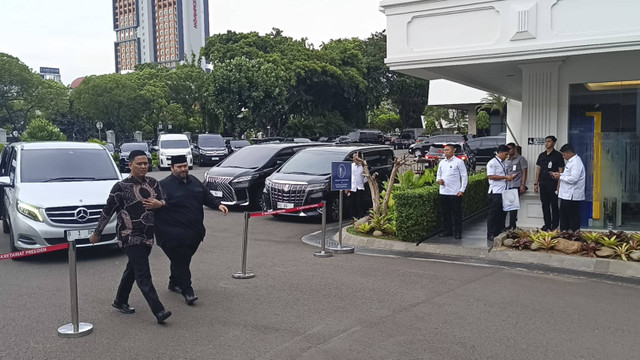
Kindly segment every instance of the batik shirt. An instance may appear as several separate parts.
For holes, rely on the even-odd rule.
[[[157,180],[146,176],[140,179],[131,176],[113,185],[106,204],[103,210],[95,231],[96,234],[101,234],[111,218],[114,212],[117,213],[117,233],[120,246],[143,245],[152,246],[154,242],[154,214],[152,210],[145,209],[142,200],[155,198],[161,201],[164,199],[160,186]]]

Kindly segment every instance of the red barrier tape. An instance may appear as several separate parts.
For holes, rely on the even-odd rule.
[[[0,254],[0,260],[4,260],[8,259],[25,257],[30,256],[51,252],[66,249],[68,249],[69,245],[68,243],[61,244],[33,249],[26,250],[15,252]]]
[[[310,209],[323,207],[323,203],[317,203],[319,204],[307,205],[306,205],[289,209],[285,209],[275,210],[267,212],[260,212],[252,213],[251,212],[250,217],[258,217],[270,215],[274,215],[293,212]]]

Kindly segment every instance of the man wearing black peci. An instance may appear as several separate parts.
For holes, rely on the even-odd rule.
[[[118,233],[119,243],[127,257],[128,261],[112,305],[124,314],[131,314],[135,312],[134,308],[129,306],[128,299],[135,280],[158,323],[163,323],[172,313],[166,310],[159,299],[152,281],[148,258],[154,242],[154,211],[164,205],[163,195],[157,180],[146,176],[149,164],[145,152],[136,149],[129,154],[129,166],[131,170],[131,175],[113,186],[94,233],[90,238],[91,243],[99,242],[102,232],[114,213],[117,213]]]
[[[166,200],[165,205],[156,212],[156,222],[155,233],[157,242],[170,260],[170,267],[169,290],[182,294],[187,304],[191,305],[198,299],[193,290],[191,280],[190,264],[193,256],[204,238],[206,230],[203,224],[204,217],[203,204],[214,209],[218,209],[226,215],[229,210],[215,198],[196,177],[189,175],[189,166],[185,155],[171,157],[171,174],[160,182]]]
[[[564,167],[564,160],[562,154],[554,148],[557,140],[555,136],[550,135],[545,138],[545,146],[546,150],[539,155],[536,163],[537,167],[536,178],[534,185],[534,191],[539,192],[542,205],[544,224],[541,229],[544,231],[555,230],[559,225],[560,214],[558,204],[558,196],[559,182],[550,175],[554,172],[562,172]]]

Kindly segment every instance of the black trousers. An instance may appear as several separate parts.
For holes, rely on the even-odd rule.
[[[502,194],[489,194],[489,211],[487,221],[487,239],[492,239],[496,236],[500,234],[505,226],[506,214],[503,210],[502,199]]]
[[[136,282],[153,313],[156,314],[164,309],[163,305],[160,301],[152,281],[148,258],[151,251],[151,247],[146,245],[131,245],[123,248],[124,253],[128,256],[128,261],[119,285],[115,300],[119,303],[128,303],[130,293],[132,289],[134,281]]]
[[[544,221],[544,225],[547,229],[552,230],[557,228],[559,224],[560,215],[558,205],[558,197],[555,192],[557,188],[554,184],[548,184],[540,183],[539,191],[540,197],[542,204],[542,208]]]
[[[560,230],[565,231],[570,230],[575,232],[580,229],[580,205],[581,201],[565,200],[561,198],[560,207]]]
[[[353,217],[358,218],[364,217],[366,214],[366,201],[365,197],[366,193],[365,190],[359,190],[355,191],[351,191],[349,197],[345,196],[346,198],[349,209],[349,215],[352,219]],[[343,201],[345,200],[343,197]]]
[[[165,245],[160,246],[170,260],[170,269],[171,273],[169,279],[170,285],[176,286],[182,288],[183,295],[193,295],[194,291],[192,287],[190,265],[192,258],[199,246],[201,241],[195,241],[187,243],[170,246]]]
[[[439,195],[439,200],[442,218],[443,220],[443,233],[452,233],[460,236],[462,229],[462,197],[454,195]]]

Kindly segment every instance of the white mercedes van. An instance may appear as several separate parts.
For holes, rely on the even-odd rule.
[[[193,158],[192,156],[190,142],[187,136],[183,134],[161,134],[158,139],[158,168],[162,170],[171,167],[171,160],[172,156],[181,155],[186,155],[189,167],[191,170],[193,167]]]
[[[66,243],[65,230],[75,230],[82,236],[77,241],[77,247],[116,244],[116,216],[112,217],[102,235],[102,241],[93,245],[89,243],[90,234],[94,231],[113,185],[121,179],[121,175],[109,152],[103,146],[93,143],[65,142],[35,142],[31,143],[13,143],[5,146],[0,157],[0,191],[2,195],[0,210],[3,214],[3,232],[9,234],[11,251],[34,249],[58,244]]]

